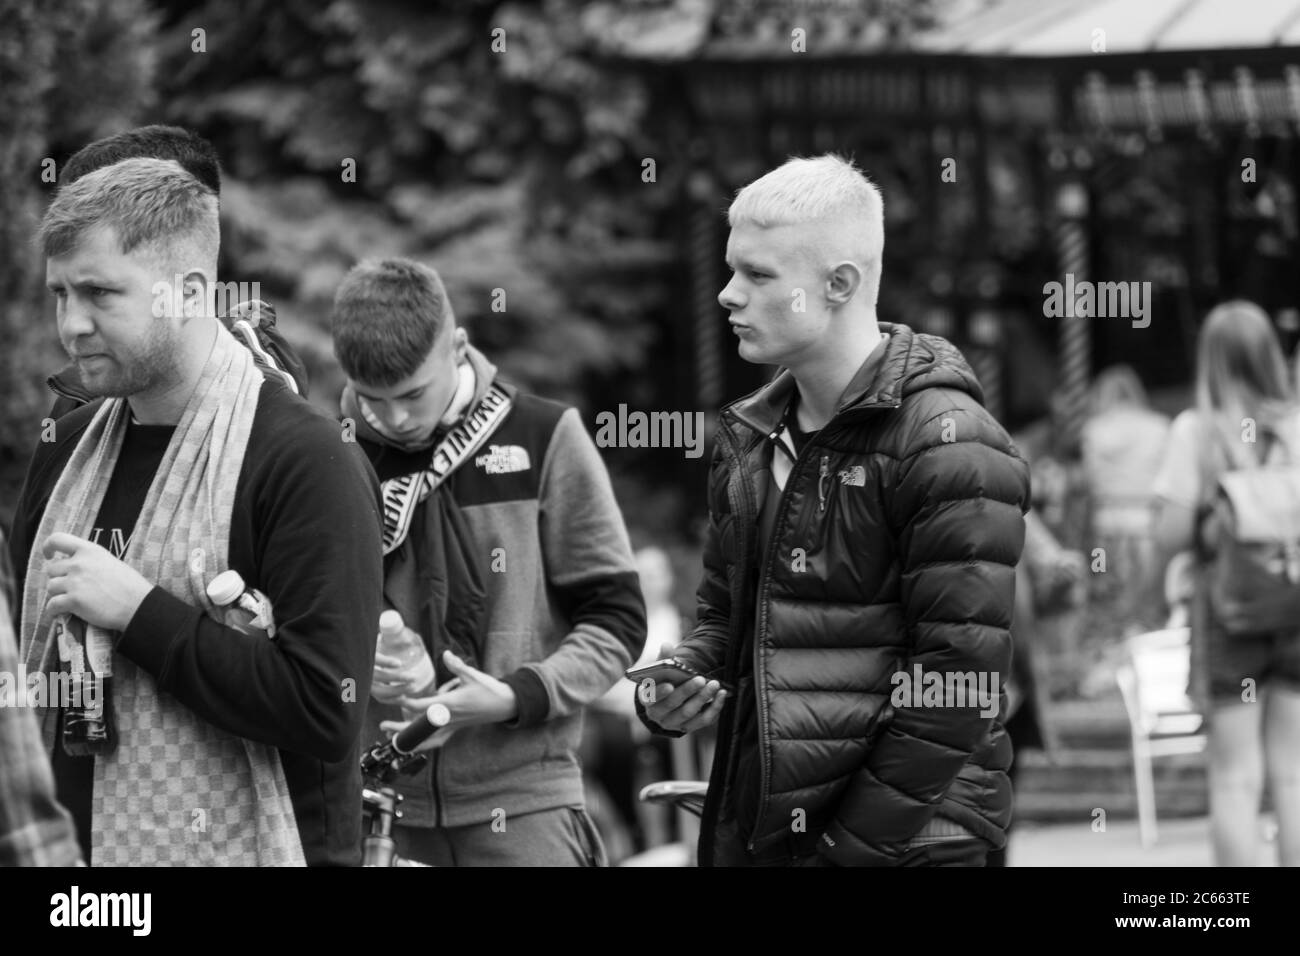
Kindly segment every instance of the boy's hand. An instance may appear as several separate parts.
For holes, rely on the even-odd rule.
[[[722,690],[718,681],[707,681],[702,677],[698,676],[677,687],[666,683],[656,684],[652,694],[643,694],[640,687],[637,691],[646,707],[646,713],[653,722],[665,730],[686,733],[705,728],[716,722],[726,701],[727,692]]]
[[[398,659],[376,651],[372,683],[372,695],[385,702],[392,702],[404,695],[410,695],[426,688],[413,686],[413,677],[410,668],[404,668]]]
[[[403,707],[415,711],[426,710],[431,704],[440,703],[447,707],[451,715],[450,722],[416,750],[423,751],[441,745],[457,728],[479,724],[504,722],[514,718],[518,712],[517,701],[514,691],[505,683],[466,664],[450,651],[445,651],[444,660],[456,678],[444,685],[432,696],[418,699],[403,698]],[[396,733],[406,726],[406,722],[385,721],[380,724],[381,731]]]

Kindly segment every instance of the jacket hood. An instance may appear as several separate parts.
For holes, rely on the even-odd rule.
[[[834,417],[852,416],[863,410],[880,407],[897,408],[905,398],[924,389],[949,388],[966,392],[982,405],[985,397],[973,371],[958,349],[942,337],[916,332],[901,323],[879,322],[881,335],[888,335],[883,356],[878,364],[869,356],[842,394]],[[795,388],[794,376],[788,368],[781,368],[772,381],[755,392],[723,408],[754,429],[767,434],[774,433]]]

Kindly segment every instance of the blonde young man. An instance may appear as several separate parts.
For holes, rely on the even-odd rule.
[[[637,697],[648,727],[677,735],[718,723],[719,737],[699,846],[701,865],[983,865],[988,850],[1003,846],[1011,806],[1009,741],[998,720],[1010,663],[1014,581],[1029,494],[1028,470],[1004,431],[983,408],[981,388],[960,353],[945,340],[877,319],[883,249],[883,209],[879,191],[851,163],[831,155],[790,161],[741,190],[730,209],[727,262],[734,275],[719,295],[745,360],[782,367],[766,387],[724,408],[709,483],[710,525],[696,627],[676,651],[703,676]]]

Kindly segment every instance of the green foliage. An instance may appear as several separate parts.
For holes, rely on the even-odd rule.
[[[144,0],[74,0],[46,5],[33,0],[0,0],[0,191],[0,344],[0,523],[8,525],[21,478],[53,397],[44,384],[45,377],[64,363],[48,298],[43,288],[43,267],[31,244],[43,204],[53,185],[42,181],[43,159],[58,159],[91,139],[137,123],[153,101],[151,37],[156,26]]]
[[[509,375],[550,394],[580,402],[586,382],[640,372],[671,302],[667,276],[675,251],[658,237],[684,174],[672,141],[685,136],[648,113],[653,82],[633,72],[599,63],[594,40],[581,26],[617,15],[617,4],[351,2],[340,0],[322,9],[308,2],[252,2],[236,23],[217,2],[170,8],[163,36],[163,95],[169,121],[191,126],[214,140],[227,168],[225,277],[259,282],[274,297],[287,333],[309,354],[317,400],[333,401],[338,383],[326,336],[331,294],[347,268],[364,256],[405,255],[429,262],[443,273],[460,320]],[[658,182],[642,183],[641,160],[656,157]],[[193,53],[190,36],[197,26],[206,30],[206,53]],[[345,181],[345,161],[355,161],[355,182]]]
[[[41,379],[63,363],[29,243],[46,187],[39,183],[40,157],[63,158],[92,139],[149,121],[191,127],[214,143],[224,165],[222,279],[259,283],[309,365],[313,398],[329,408],[342,383],[329,343],[328,316],[333,293],[346,270],[364,256],[403,255],[427,261],[443,273],[459,318],[508,376],[547,394],[585,406],[617,397],[673,407],[684,397],[664,392],[680,379],[660,367],[674,356],[669,331],[690,306],[680,282],[685,181],[701,157],[692,144],[679,71],[620,59],[669,57],[700,48],[732,5],[715,0],[372,0],[249,0],[236,10],[218,1],[72,0],[38,13],[36,0],[0,0],[0,174],[0,249],[9,268],[0,278],[0,343],[8,394],[0,415],[0,470],[24,467],[49,398]],[[903,8],[884,2],[875,13],[888,19]],[[645,159],[655,160],[654,182],[642,180]]]

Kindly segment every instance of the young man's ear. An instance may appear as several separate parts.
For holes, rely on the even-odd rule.
[[[465,329],[459,326],[455,328],[453,335],[453,347],[456,365],[460,365],[466,360],[468,345],[467,333]]]
[[[829,305],[834,306],[841,306],[847,304],[854,296],[862,284],[863,276],[862,270],[852,262],[846,261],[836,265],[831,272],[826,284],[826,298]]]

